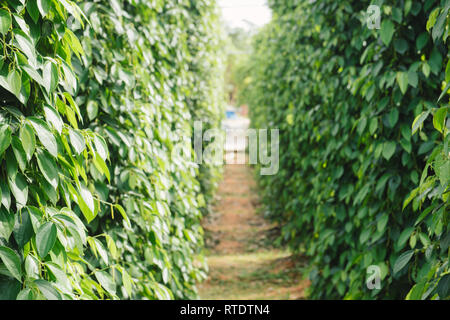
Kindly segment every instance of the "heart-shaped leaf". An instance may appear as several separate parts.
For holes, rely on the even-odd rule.
[[[36,244],[38,253],[41,258],[45,258],[53,247],[56,241],[57,231],[56,226],[51,222],[46,222],[39,228],[36,234]]]

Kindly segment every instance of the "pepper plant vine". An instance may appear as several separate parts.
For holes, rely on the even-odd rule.
[[[373,299],[377,298],[448,299],[448,262],[449,252],[448,195],[450,178],[448,144],[448,101],[445,66],[448,62],[448,50],[443,41],[447,39],[448,1],[331,1],[275,0],[270,2],[274,15],[272,22],[261,31],[254,41],[254,51],[247,68],[247,84],[242,95],[250,105],[253,127],[280,129],[280,174],[259,178],[268,215],[281,224],[282,234],[279,241],[310,257],[310,298]],[[382,15],[380,29],[367,27],[367,7],[377,4]],[[379,270],[380,288],[366,286],[367,272],[371,266]],[[437,101],[443,89],[443,94],[439,107]],[[432,114],[434,121],[426,121]]]
[[[196,29],[195,21],[202,19],[200,38],[212,37],[205,28],[217,23],[217,9],[214,1],[160,1],[135,0],[131,1],[7,0],[0,4],[0,245],[0,297],[4,299],[164,299],[196,297],[195,283],[204,277],[205,266],[193,261],[201,258],[202,236],[200,209],[206,205],[199,188],[207,180],[200,180],[198,167],[184,159],[171,159],[171,150],[178,141],[180,132],[189,135],[193,124],[193,111],[208,106],[213,125],[220,119],[222,101],[220,97],[220,86],[211,88],[212,81],[204,86],[213,93],[186,104],[193,94],[188,90],[190,77],[201,77],[213,69],[192,70],[187,67],[195,58],[208,54],[219,59],[219,45],[208,46],[188,47],[187,26]]]

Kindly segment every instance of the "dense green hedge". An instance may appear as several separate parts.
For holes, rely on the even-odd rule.
[[[194,70],[190,75],[188,82],[190,86],[186,94],[188,107],[190,109],[193,121],[202,121],[202,126],[204,131],[212,128],[220,128],[222,119],[224,114],[224,69],[226,65],[225,60],[226,51],[225,48],[225,31],[219,20],[219,16],[207,14],[211,11],[211,4],[215,2],[210,0],[202,3],[197,1],[192,1],[198,11],[195,17],[187,24],[188,28],[188,45],[192,54],[189,65],[189,69]],[[206,206],[201,209],[204,214],[208,214],[211,210],[211,206],[215,192],[222,177],[222,167],[212,162],[211,159],[205,158],[199,169],[199,177],[202,196],[205,198]],[[219,143],[213,139],[211,142],[203,141],[203,150],[207,149],[209,144]]]
[[[163,299],[196,297],[195,283],[204,277],[205,266],[199,253],[202,246],[201,209],[206,204],[200,188],[210,182],[199,176],[198,166],[173,150],[184,136],[191,137],[194,118],[205,109],[204,120],[217,126],[221,112],[220,72],[218,60],[219,42],[208,42],[216,30],[217,18],[215,2],[208,0],[197,1],[99,0],[73,2],[66,0],[9,0],[0,4],[0,180],[1,190],[0,227],[0,296],[4,299],[93,299],[104,298]],[[201,83],[208,94],[200,95],[193,90],[193,79],[208,79]],[[207,55],[209,64],[201,68],[196,65]],[[217,172],[217,168],[208,165],[203,172]]]
[[[310,298],[380,299],[385,298],[449,298],[449,189],[450,175],[448,142],[449,138],[448,95],[444,96],[438,107],[437,101],[449,78],[448,55],[446,22],[449,5],[447,1],[392,1],[274,0],[269,2],[274,12],[273,21],[261,31],[254,41],[254,53],[249,62],[248,85],[244,92],[250,105],[253,127],[280,128],[280,171],[277,175],[259,177],[268,215],[282,225],[281,241],[287,242],[293,250],[302,252],[310,258]],[[381,7],[381,29],[368,29],[366,12],[371,3]],[[381,289],[369,290],[366,284],[368,266],[377,265],[381,271]]]

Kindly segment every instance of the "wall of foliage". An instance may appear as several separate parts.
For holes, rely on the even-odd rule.
[[[268,216],[281,224],[282,230],[280,241],[309,257],[310,297],[334,299],[449,299],[449,194],[450,172],[449,136],[450,122],[448,118],[450,69],[448,49],[448,14],[450,2],[437,0],[395,1],[272,0],[273,19],[254,40],[254,52],[249,61],[247,85],[241,95],[248,98],[254,128],[280,128],[280,172],[276,175],[259,177]],[[381,29],[368,28],[366,11],[371,4],[381,7]],[[382,288],[370,290],[366,284],[369,266],[379,266]]]
[[[167,0],[95,0],[85,1],[53,0],[7,0],[0,3],[0,298],[5,299],[179,299],[196,297],[195,283],[204,278],[206,268],[201,256],[203,241],[200,219],[210,197],[202,194],[220,173],[220,169],[212,165],[200,166],[175,151],[184,136],[191,137],[194,119],[202,119],[211,126],[219,125],[222,109],[220,41],[216,6],[213,0]]]

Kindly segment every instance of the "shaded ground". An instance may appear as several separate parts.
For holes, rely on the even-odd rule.
[[[224,179],[219,189],[217,203],[213,214],[204,221],[204,227],[207,235],[208,261],[210,271],[208,280],[199,286],[200,299],[210,300],[219,299],[230,300],[257,300],[300,299],[304,298],[304,291],[309,282],[301,276],[302,263],[300,258],[293,259],[288,252],[270,246],[274,238],[270,236],[275,226],[270,224],[257,214],[258,199],[251,171],[246,165],[228,165],[225,169]]]

